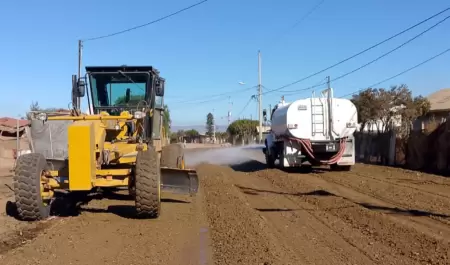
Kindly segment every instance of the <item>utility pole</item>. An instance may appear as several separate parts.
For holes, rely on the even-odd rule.
[[[328,125],[329,136],[328,134],[327,138],[333,139],[333,120],[332,113],[333,115],[332,108],[333,108],[332,104],[331,91],[330,80],[330,76],[327,76],[327,99],[328,105],[327,103],[328,115]]]
[[[230,125],[231,121],[231,113],[232,105],[231,98],[229,95],[229,103],[228,101],[229,105],[229,109],[227,117],[228,115],[228,126]]]
[[[214,144],[215,142],[215,138],[216,140],[215,134],[216,130],[215,126],[216,127],[215,123],[214,110],[215,110],[213,107],[213,114],[212,112],[213,116],[213,138],[212,140]]]
[[[261,75],[261,54],[259,50],[258,53],[258,99],[259,103],[258,101],[259,128],[259,143],[263,142],[262,141],[262,118],[263,120],[262,113],[262,94]]]
[[[267,120],[271,121],[272,116],[271,118],[272,114],[272,108],[270,103],[269,105],[269,109],[267,114],[268,114],[269,119]]]
[[[82,40],[79,40],[78,43],[78,69],[77,84],[78,86],[78,81],[79,81],[81,77],[81,73],[82,57]],[[81,98],[79,97],[77,97],[77,106],[74,107],[78,110],[80,110],[81,106]]]

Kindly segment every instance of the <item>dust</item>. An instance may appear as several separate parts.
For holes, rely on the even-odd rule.
[[[228,166],[246,163],[255,159],[255,153],[262,153],[263,145],[248,145],[246,146],[239,146],[223,148],[205,149],[192,152],[186,153],[185,159],[188,166],[193,167],[203,163],[206,163],[216,165],[228,165]]]

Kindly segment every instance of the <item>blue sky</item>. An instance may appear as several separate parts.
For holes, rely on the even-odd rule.
[[[321,0],[263,0],[209,0],[208,2],[156,24],[113,37],[84,43],[83,65],[152,65],[160,70],[162,76],[166,78],[166,102],[171,109],[173,123],[177,125],[204,124],[207,113],[213,110],[218,123],[225,124],[229,98],[212,98],[210,96],[257,85],[257,50],[262,52],[262,84],[268,89],[276,88],[299,79],[324,68],[368,47],[440,11],[450,5],[444,0],[423,1],[419,0],[328,0],[296,27],[292,26]],[[42,107],[67,107],[70,101],[71,75],[77,72],[77,40],[106,34],[148,22],[192,4],[195,0],[135,1],[101,0],[58,1],[54,0],[27,1],[4,1],[0,21],[1,40],[0,45],[0,73],[1,79],[0,116],[16,116],[28,110],[31,102],[37,100]],[[396,74],[450,47],[450,19],[403,48],[367,67],[332,84],[336,96],[344,95]],[[416,94],[426,95],[442,88],[450,87],[450,52],[408,73],[378,86],[383,87],[404,83]],[[300,89],[319,83],[328,75],[336,77],[372,60],[410,38],[450,14],[448,11],[430,22],[402,35],[383,45],[324,73],[285,89],[289,90]],[[235,117],[244,107],[255,90],[229,94],[233,103],[232,113]],[[275,104],[283,93],[271,93],[263,96],[263,107]],[[252,101],[240,116],[256,118],[257,102]],[[311,91],[287,96],[288,100],[309,96]],[[197,102],[176,103],[198,98]],[[242,80],[247,86],[238,85]]]

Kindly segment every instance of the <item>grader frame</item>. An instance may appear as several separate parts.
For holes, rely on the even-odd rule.
[[[49,216],[52,202],[57,192],[87,193],[97,188],[108,188],[127,187],[135,202],[137,216],[144,218],[158,218],[161,210],[161,192],[177,193],[195,195],[198,189],[198,179],[195,170],[185,169],[183,147],[177,144],[167,144],[163,123],[163,111],[164,81],[157,70],[150,66],[129,67],[125,66],[110,67],[86,67],[86,78],[72,77],[72,99],[74,107],[70,115],[49,116],[45,113],[38,113],[33,116],[29,133],[31,153],[19,156],[16,162],[14,180],[14,190],[19,218],[29,221],[41,220]],[[79,107],[79,98],[84,97],[87,84],[84,80],[89,80],[88,93],[89,114],[82,114]],[[129,86],[135,86],[133,91]]]

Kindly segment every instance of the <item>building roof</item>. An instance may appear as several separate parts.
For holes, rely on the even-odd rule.
[[[1,118],[0,119],[0,126],[3,126],[12,128],[16,128],[17,126],[17,119],[8,117],[3,117]],[[19,120],[19,127],[23,127],[28,125],[29,123],[29,121],[27,120]]]
[[[450,110],[450,88],[446,88],[435,92],[426,97],[430,102],[431,106],[430,110],[432,111],[449,110]]]
[[[12,118],[8,117],[3,117],[1,118],[0,119],[0,130],[1,132],[16,133],[17,131],[17,119]],[[29,121],[27,120],[19,120],[19,132],[22,132],[29,123]]]

